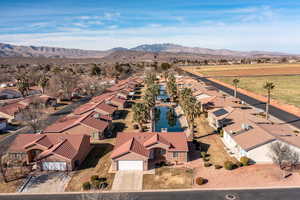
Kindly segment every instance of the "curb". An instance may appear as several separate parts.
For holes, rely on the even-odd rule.
[[[223,188],[199,188],[179,189],[167,189],[147,190],[139,190],[141,191],[134,190],[124,191],[126,190],[116,191],[100,191],[78,192],[68,192],[48,193],[0,193],[0,196],[12,196],[25,195],[23,196],[30,195],[58,195],[79,194],[95,194],[96,192],[106,194],[127,193],[140,193],[149,192],[147,193],[155,192],[159,192],[163,193],[168,192],[191,192],[204,191],[202,192],[209,191],[229,191],[250,190],[268,190],[289,189],[300,189],[300,186],[272,186],[268,187],[253,187]]]

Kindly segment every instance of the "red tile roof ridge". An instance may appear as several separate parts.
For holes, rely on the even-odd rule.
[[[24,148],[26,149],[30,146],[36,143],[46,137],[48,136],[41,134],[39,135],[42,137],[37,138],[39,139],[34,140],[30,143],[25,145]],[[41,145],[40,143],[39,145]]]

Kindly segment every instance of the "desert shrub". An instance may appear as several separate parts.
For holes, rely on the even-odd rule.
[[[210,167],[212,164],[208,162],[205,162],[204,165],[204,167]]]
[[[99,176],[97,175],[93,175],[93,177],[92,175],[90,179],[91,181],[92,182],[99,179]]]
[[[99,189],[100,187],[101,182],[98,180],[94,180],[91,185],[94,187],[92,188]]]
[[[224,136],[224,132],[222,128],[219,132],[219,136],[222,137]]]
[[[240,162],[244,165],[242,166],[248,166],[249,164],[249,158],[245,156],[244,156],[240,158]]]
[[[202,152],[204,151],[200,152],[202,158],[205,158],[206,156],[206,152]]]
[[[215,169],[221,169],[223,167],[220,165],[215,165],[215,167],[214,165]]]
[[[206,180],[202,177],[197,177],[196,179],[196,183],[199,185],[201,185],[205,184]]]
[[[234,166],[234,164],[230,161],[225,161],[224,164],[224,168],[228,170],[232,170]]]
[[[83,190],[90,190],[91,189],[91,185],[90,182],[84,182],[82,185]]]
[[[98,179],[100,182],[106,182],[107,180],[107,178],[103,177],[102,177]]]
[[[205,161],[209,161],[210,159],[206,157],[202,159]]]
[[[242,167],[243,165],[243,163],[238,161],[238,162],[235,163],[237,169],[237,167]]]
[[[108,184],[109,183],[104,182],[102,184],[101,182],[99,189],[103,189],[107,188]]]
[[[138,124],[134,124],[133,127],[135,129],[139,129],[139,128]]]

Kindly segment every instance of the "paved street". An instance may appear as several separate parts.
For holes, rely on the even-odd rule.
[[[248,190],[210,190],[188,191],[180,191],[158,192],[126,193],[95,193],[85,194],[81,193],[71,194],[66,193],[62,194],[56,194],[34,195],[29,194],[23,195],[4,195],[0,196],[0,200],[88,200],[86,199],[93,200],[226,200],[226,195],[232,195],[236,198],[230,198],[233,200],[295,200],[299,199],[300,193],[300,189],[270,189]]]
[[[137,191],[142,190],[143,176],[143,171],[137,171],[131,170],[133,171],[118,171],[115,175],[114,181],[112,186],[112,190],[115,191]]]
[[[282,110],[277,108],[273,106],[270,106],[270,114],[284,122],[289,123],[289,124],[294,126],[295,127],[300,128],[300,118],[294,115]],[[197,75],[188,72],[184,72],[186,73],[192,77],[196,78],[204,82],[208,83],[213,86],[220,90],[229,94],[232,95],[234,94],[234,90],[231,89],[217,83],[213,82],[209,80],[204,77],[201,77]],[[237,94],[238,98],[252,106],[255,107],[259,109],[265,110],[265,102],[262,102],[255,99],[246,95],[242,94],[238,92]]]

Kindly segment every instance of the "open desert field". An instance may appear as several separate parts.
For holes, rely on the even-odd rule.
[[[300,64],[246,64],[244,65],[230,65],[208,66],[201,66],[183,67],[184,70],[200,75],[209,77],[230,76],[248,76],[281,75],[300,75]]]
[[[259,94],[264,95],[266,95],[266,91],[263,88],[263,84],[267,81],[273,82],[275,84],[275,88],[272,92],[272,98],[279,101],[283,103],[295,105],[295,106],[300,107],[300,75],[297,75],[293,76],[272,76],[250,77],[240,77],[239,80],[240,80],[239,87],[246,90]],[[234,77],[218,77],[220,78],[216,78],[221,81],[232,85],[232,80],[233,82]]]

